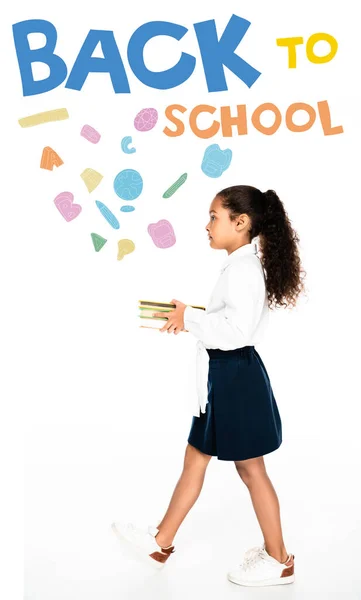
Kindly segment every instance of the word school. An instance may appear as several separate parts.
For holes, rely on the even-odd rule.
[[[188,119],[191,132],[201,139],[213,138],[221,129],[222,137],[233,137],[233,135],[248,135],[248,105],[240,104],[235,107],[227,106],[221,106],[219,110],[219,118],[212,121],[208,127],[199,128],[197,118],[203,114],[213,115],[218,110],[214,105],[202,104],[191,109]],[[319,117],[319,123],[325,136],[337,135],[345,132],[342,125],[332,126],[330,110],[328,100],[317,102],[317,110],[309,104],[302,102],[295,102],[286,109],[284,119],[286,128],[291,132],[298,133],[307,131],[313,127]],[[281,110],[274,104],[270,102],[266,102],[255,108],[250,116],[250,120],[255,130],[265,135],[274,135],[280,127],[283,119]],[[188,110],[185,106],[176,103],[165,108],[165,116],[175,126],[175,130],[167,125],[162,132],[169,137],[177,137],[183,135],[185,129],[184,118],[176,116],[175,111],[185,114]],[[269,112],[273,117],[273,124],[265,126],[261,121],[262,115]],[[300,112],[307,117],[302,125],[295,122],[295,115]]]

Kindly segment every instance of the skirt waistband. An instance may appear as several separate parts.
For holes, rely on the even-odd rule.
[[[243,347],[226,351],[219,349],[210,349],[206,348],[210,359],[226,359],[234,357],[243,356],[248,356],[254,351],[255,347],[253,346],[245,346]]]

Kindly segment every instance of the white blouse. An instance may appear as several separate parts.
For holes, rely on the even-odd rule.
[[[260,259],[257,253],[257,244],[252,242],[238,248],[229,255],[222,266],[219,277],[211,294],[206,311],[187,306],[184,313],[184,327],[197,338],[196,375],[197,401],[194,411],[194,416],[200,416],[200,411],[205,413],[208,396],[208,385],[209,357],[206,348],[211,349],[231,350],[251,345],[256,345],[262,338],[268,323],[269,313],[264,270]]]

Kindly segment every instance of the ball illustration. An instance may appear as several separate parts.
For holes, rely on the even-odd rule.
[[[158,113],[156,109],[152,108],[143,108],[136,116],[134,122],[135,129],[142,132],[151,130],[156,124],[158,120]]]
[[[122,199],[128,201],[134,200],[141,194],[143,187],[143,181],[141,176],[139,172],[135,170],[131,169],[126,169],[119,172],[116,176],[114,182],[114,189],[116,194]]]

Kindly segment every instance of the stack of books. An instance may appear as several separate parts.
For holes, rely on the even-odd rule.
[[[139,327],[146,328],[157,329],[161,329],[164,325],[167,320],[167,316],[161,317],[154,317],[153,314],[155,312],[161,312],[165,314],[175,309],[176,305],[171,303],[150,301],[148,300],[139,300],[139,317],[141,320]],[[204,306],[191,305],[192,307],[197,309],[206,310]]]

